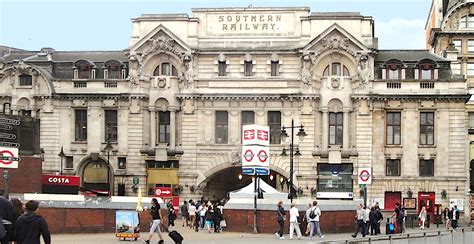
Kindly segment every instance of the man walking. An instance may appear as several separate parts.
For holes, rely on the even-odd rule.
[[[45,244],[51,244],[51,238],[47,223],[45,219],[39,215],[35,214],[38,209],[39,205],[38,201],[31,200],[26,203],[26,213],[19,217],[15,223],[14,227],[15,231],[15,240],[17,244],[40,244],[40,235],[42,235]]]
[[[364,221],[364,217],[365,211],[363,208],[362,204],[358,204],[358,209],[355,217],[356,217],[357,224],[356,231],[352,236],[354,238],[356,238],[359,232],[359,229],[362,234],[363,237],[365,237],[366,233],[365,225]]]
[[[298,208],[296,208],[296,204],[295,203],[291,203],[291,208],[289,212],[290,214],[290,223],[289,232],[290,240],[293,239],[293,235],[294,231],[296,231],[298,240],[299,238],[300,240],[302,236],[299,224],[298,222],[299,212]]]
[[[318,204],[317,201],[313,201],[313,206],[309,214],[310,224],[310,235],[309,239],[312,240],[314,235],[314,231],[316,227],[316,232],[318,236],[321,240],[325,236],[321,234],[320,225],[320,218],[321,212],[318,206],[316,205]]]
[[[182,221],[182,227],[187,226],[189,226],[189,218],[188,205],[188,201],[187,203],[186,199],[181,207]]]
[[[456,204],[453,208],[452,213],[452,219],[451,224],[454,231],[455,231],[458,226],[459,212],[458,208],[457,210],[457,206]]]

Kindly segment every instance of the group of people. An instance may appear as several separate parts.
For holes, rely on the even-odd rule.
[[[13,243],[20,244],[40,244],[40,237],[42,236],[45,244],[51,244],[51,236],[45,219],[37,214],[39,207],[39,202],[31,200],[23,204],[18,198],[12,198],[10,201],[2,196],[0,199],[0,243],[3,244]]]
[[[355,218],[356,220],[356,232],[351,236],[355,239],[360,231],[363,237],[369,234],[370,229],[370,235],[376,235],[380,234],[380,226],[382,219],[383,221],[383,216],[380,208],[378,204],[376,204],[369,208],[366,207],[361,204],[358,204]]]
[[[222,214],[223,212],[223,206],[220,202],[214,203],[210,201],[199,200],[195,202],[192,200],[186,201],[186,199],[181,207],[182,219],[182,227],[186,226],[190,228],[194,228],[196,232],[197,231],[206,229],[210,233],[214,232],[217,233],[222,231],[221,221],[223,220]]]
[[[302,238],[301,230],[299,226],[300,222],[307,222],[306,228],[305,235],[309,236],[309,239],[312,240],[314,236],[315,230],[320,240],[325,237],[321,233],[319,221],[320,221],[321,211],[316,200],[308,204],[305,214],[301,220],[300,218],[299,211],[295,203],[292,203],[289,212],[289,239],[293,239],[294,232],[296,231],[297,236],[298,240]],[[279,200],[277,207],[277,221],[279,225],[279,230],[275,234],[277,238],[281,239],[285,239],[284,234],[284,224],[286,220],[286,213],[283,206],[283,202]]]
[[[457,207],[457,205],[455,205],[450,209],[446,207],[443,213],[446,223],[446,229],[448,230],[452,228],[455,231],[458,227],[458,222],[460,215],[460,213]]]

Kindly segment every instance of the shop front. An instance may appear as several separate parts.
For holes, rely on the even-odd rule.
[[[353,200],[353,182],[352,178],[353,170],[353,164],[326,164],[318,164],[317,199],[342,199]]]
[[[51,175],[42,175],[42,193],[47,194],[73,194],[77,195],[79,190],[80,182],[80,176],[73,176]]]

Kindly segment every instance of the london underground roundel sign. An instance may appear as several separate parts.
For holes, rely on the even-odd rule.
[[[372,182],[372,170],[370,167],[367,167],[363,168],[359,168],[358,171],[358,184],[371,184]]]

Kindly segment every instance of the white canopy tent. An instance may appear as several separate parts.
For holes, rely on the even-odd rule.
[[[269,185],[264,181],[260,179],[259,184],[260,188],[263,193],[263,198],[266,199],[286,199],[289,193],[285,193],[277,191],[276,189]],[[245,198],[253,198],[254,196],[254,182],[253,180],[250,184],[238,190],[233,191],[229,193],[229,197],[232,201],[232,199]]]

